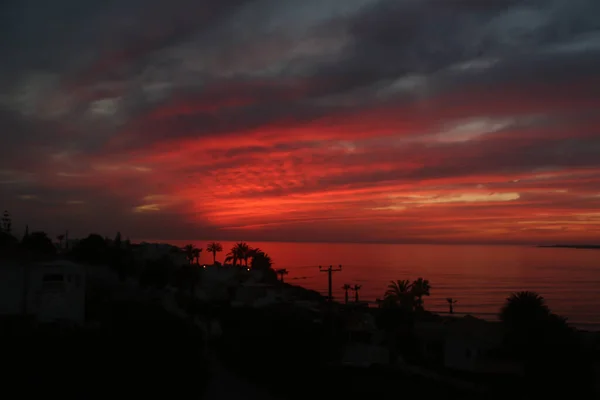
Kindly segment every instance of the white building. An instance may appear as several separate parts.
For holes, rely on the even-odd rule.
[[[50,262],[21,265],[16,264],[1,266],[0,271],[0,314],[7,315],[33,315],[37,321],[42,323],[60,321],[76,324],[85,324],[85,316],[86,271],[84,266],[65,261]]]
[[[485,374],[504,374],[517,375],[522,374],[522,365],[503,356],[501,350],[504,334],[501,324],[485,321],[468,315],[462,318],[452,318],[444,321],[441,332],[443,336],[442,348],[442,365],[449,369],[466,372]]]
[[[366,367],[377,365],[386,365],[390,363],[390,352],[388,348],[384,343],[384,335],[377,329],[374,317],[370,313],[358,311],[346,316],[345,328],[348,333],[348,338],[341,361],[343,365]]]

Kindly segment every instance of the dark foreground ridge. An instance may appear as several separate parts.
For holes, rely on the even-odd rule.
[[[312,397],[355,399],[397,397],[399,389],[403,396],[442,399],[515,399],[548,398],[557,394],[592,398],[600,392],[596,383],[600,365],[600,337],[573,329],[565,319],[553,313],[539,294],[525,291],[511,294],[499,312],[499,322],[489,322],[470,316],[452,315],[456,299],[448,298],[449,315],[443,316],[426,311],[427,298],[435,287],[425,278],[392,280],[375,308],[360,299],[361,285],[344,284],[344,301],[336,302],[331,293],[333,272],[342,271],[342,267],[319,268],[328,275],[328,296],[285,283],[286,269],[275,269],[268,254],[243,242],[237,243],[225,257],[225,263],[199,264],[200,249],[190,244],[182,248],[158,244],[132,244],[118,236],[112,241],[93,234],[67,248],[60,243],[55,247],[44,233],[33,233],[20,241],[11,236],[0,256],[0,272],[4,273],[0,322],[3,362],[8,372],[3,374],[5,390],[26,397],[82,398],[191,396],[209,399],[304,399]],[[213,242],[206,247],[215,255],[222,246]]]
[[[204,386],[208,379],[207,366],[203,352],[203,335],[195,326],[168,313],[158,305],[127,301],[116,301],[96,307],[98,325],[94,327],[73,327],[49,324],[41,326],[21,318],[3,319],[0,337],[6,346],[3,350],[3,362],[9,373],[4,375],[6,386],[13,386],[14,392],[5,386],[5,390],[26,397],[41,395],[66,399],[101,399],[114,396],[142,396],[162,394],[193,393]]]

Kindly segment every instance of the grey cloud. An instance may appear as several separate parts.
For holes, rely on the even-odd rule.
[[[283,103],[274,103],[262,103],[214,113],[200,111],[194,114],[180,115],[176,114],[154,121],[150,119],[145,120],[146,116],[140,114],[140,124],[136,127],[128,127],[120,133],[119,149],[107,147],[105,151],[126,151],[132,148],[146,145],[168,139],[196,137],[209,137],[222,138],[226,135],[237,134],[246,130],[252,130],[266,125],[271,128],[291,126],[307,122],[324,115],[328,111],[333,114],[334,110],[324,110],[310,105],[297,102]],[[143,145],[138,141],[143,138]],[[95,150],[103,150],[101,147]]]
[[[564,65],[575,68],[579,62],[561,60],[558,54],[541,58],[536,54],[541,50],[563,42],[579,40],[580,35],[600,30],[598,19],[590,16],[600,14],[600,4],[592,0],[581,0],[570,2],[527,1],[449,1],[437,0],[428,2],[408,1],[380,1],[358,16],[350,26],[350,31],[354,37],[353,49],[340,63],[329,66],[330,74],[344,74],[357,85],[364,85],[409,74],[433,74],[453,65],[475,59],[500,58],[503,62],[496,66],[488,80],[514,74],[529,75],[535,68],[544,70],[558,59]],[[588,54],[569,54],[568,58],[577,59],[581,56],[586,60],[593,62],[589,70],[600,65],[600,58],[597,52],[595,56]],[[572,75],[572,70],[553,67],[554,73]],[[454,74],[447,79],[462,79]]]
[[[43,123],[0,108],[0,169],[16,169],[28,171],[35,170],[37,166],[47,161],[53,153],[67,150],[74,139],[74,133],[60,124],[52,122]]]
[[[63,67],[65,63],[73,62],[74,57],[81,57],[81,52],[109,50],[119,51],[125,48],[133,48],[142,47],[138,50],[149,51],[169,44],[172,39],[179,38],[188,32],[206,29],[216,23],[227,13],[250,0],[237,0],[224,2],[213,0],[173,0],[167,2],[163,0],[112,0],[90,3],[73,0],[59,0],[51,2],[36,0],[9,0],[3,2],[2,25],[6,35],[2,36],[4,43],[11,52],[12,59],[7,60],[22,66],[24,62],[31,67]]]
[[[499,1],[476,2],[471,0],[389,1],[356,1],[354,14],[350,14],[348,30],[352,37],[351,45],[338,61],[313,65],[311,74],[317,85],[299,81],[295,89],[305,86],[302,93],[294,95],[286,86],[262,87],[258,84],[250,87],[258,103],[243,110],[227,110],[221,115],[180,116],[166,122],[143,135],[148,140],[160,140],[181,130],[183,136],[211,133],[219,134],[243,126],[255,127],[285,118],[301,121],[331,112],[331,104],[319,101],[347,93],[356,98],[358,88],[385,85],[387,81],[408,74],[433,74],[454,64],[480,57],[505,56],[506,60],[481,73],[461,74],[441,74],[429,90],[433,94],[451,81],[450,87],[475,80],[483,83],[518,77],[529,80],[534,72],[536,79],[554,79],[558,76],[570,76],[573,67],[593,72],[600,62],[596,56],[587,54],[584,59],[533,56],[539,47],[575,38],[579,34],[594,31],[598,26],[597,20],[587,17],[598,7],[593,1],[578,0],[563,10],[559,3]],[[39,40],[18,54],[42,57],[47,48],[57,48],[46,56],[69,64],[61,73],[82,69],[82,64],[72,59],[81,55],[83,47],[93,48],[97,58],[107,49],[116,51],[116,64],[100,64],[99,70],[85,79],[122,82],[119,118],[125,121],[137,118],[174,97],[245,96],[248,90],[240,87],[233,90],[221,87],[216,93],[207,92],[207,85],[213,78],[206,72],[193,72],[183,65],[192,54],[178,58],[168,56],[189,38],[189,46],[198,46],[198,53],[207,55],[206,46],[227,49],[227,31],[239,42],[242,27],[251,27],[253,19],[265,21],[285,32],[286,26],[276,22],[294,20],[284,16],[300,4],[278,5],[271,13],[272,23],[259,12],[268,12],[269,1],[246,1],[226,2],[206,1],[192,4],[187,0],[166,3],[159,0],[145,2],[142,10],[140,1],[108,2],[93,9],[65,0],[47,9],[37,8],[35,14],[23,14],[32,0],[13,7],[13,24],[25,18],[28,23],[12,32],[15,39]],[[303,7],[313,24],[326,24],[328,19],[314,17],[327,10],[329,18],[337,18],[341,10],[329,10],[331,1],[321,7],[314,2]],[[81,145],[96,149],[122,130],[109,125],[105,134],[87,135]],[[45,9],[50,16],[63,21],[62,28],[54,27],[40,40],[40,30],[49,24],[40,17]],[[141,86],[165,84],[169,87],[156,99]],[[67,38],[67,26],[77,31],[87,13],[94,14],[85,23],[89,28]],[[84,110],[74,108],[68,117],[79,121]],[[143,81],[138,80],[151,65],[157,72]],[[529,26],[523,22],[522,12],[535,18]],[[93,64],[93,56],[88,56],[83,64]],[[360,97],[366,99],[373,95],[366,91]],[[356,9],[366,4],[364,11],[356,14]],[[303,101],[293,101],[295,95]],[[13,61],[23,63],[17,56]],[[127,68],[116,68],[123,63]],[[101,129],[101,125],[90,129]]]

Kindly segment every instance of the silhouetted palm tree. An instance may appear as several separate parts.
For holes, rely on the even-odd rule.
[[[273,262],[270,256],[262,251],[258,250],[259,251],[253,251],[252,255],[251,268],[256,269],[266,270],[272,268]]]
[[[280,278],[280,282],[283,283],[284,283],[284,275],[287,275],[288,273],[289,272],[285,269],[279,269],[275,271]]]
[[[390,305],[394,305],[412,309],[413,308],[414,298],[413,294],[411,290],[411,283],[407,280],[397,280],[395,281],[390,281],[390,283],[384,297],[384,304],[389,306]]]
[[[199,265],[199,258],[202,251],[202,249],[200,248],[194,248],[192,251],[193,258],[195,259],[196,263],[196,265]]]
[[[195,252],[196,248],[193,244],[189,244],[185,246],[184,246],[182,250],[183,250],[189,263],[192,264],[195,259],[196,254]]]
[[[507,298],[505,303],[500,312],[500,320],[510,329],[527,329],[532,326],[536,325],[549,319],[551,313],[545,302],[545,299],[537,293],[529,291],[522,291],[512,294]]]
[[[211,253],[213,254],[213,264],[216,264],[216,254],[217,252],[221,252],[223,251],[223,247],[221,243],[215,242],[211,242],[213,243],[209,243],[206,250]]]
[[[234,267],[236,266],[239,260],[236,254],[231,252],[230,252],[228,253],[227,253],[225,258],[224,259],[224,263],[232,263]]]
[[[449,313],[452,314],[453,314],[453,305],[457,303],[457,300],[455,300],[452,298],[446,298],[447,303],[448,301],[449,307]]]
[[[429,296],[431,287],[428,280],[424,280],[424,279],[420,277],[411,284],[411,290],[415,298],[415,308],[421,310],[423,309],[423,303],[424,305],[423,296]]]
[[[236,244],[237,250],[239,253],[242,260],[244,260],[244,264],[247,268],[248,264],[248,260],[251,256],[252,254],[252,250],[248,244],[244,242],[239,242],[241,243]]]
[[[351,285],[347,284],[344,284],[342,287],[342,288],[345,292],[345,304],[348,304],[349,296],[349,290],[351,290]]]
[[[261,281],[268,283],[273,283],[277,281],[277,275],[276,271],[272,268],[273,262],[270,256],[262,251],[252,251],[251,269],[263,272]]]
[[[566,375],[570,375],[569,380],[573,381],[584,372],[580,369],[585,368],[586,362],[578,341],[564,319],[552,313],[548,307],[543,297],[534,292],[523,291],[515,293],[508,297],[500,312],[500,318],[505,328],[505,343],[508,350],[512,352],[513,356],[525,361],[527,379],[535,378],[539,387],[546,387],[549,379],[561,383]]]
[[[359,301],[359,290],[361,289],[362,285],[358,285],[356,284],[351,288],[355,293],[355,302],[358,303]]]
[[[240,242],[233,246],[232,248],[225,258],[225,262],[233,262],[233,265],[236,266],[238,262],[244,261],[244,264],[247,268],[248,264],[248,259],[252,256],[251,249],[248,244],[244,242]]]

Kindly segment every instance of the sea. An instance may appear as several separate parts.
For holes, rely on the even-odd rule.
[[[377,298],[382,298],[390,281],[406,279],[412,281],[420,277],[429,280],[431,287],[430,296],[425,298],[425,309],[443,314],[450,310],[446,298],[455,299],[454,312],[459,315],[469,314],[490,320],[496,320],[501,307],[511,293],[525,290],[534,291],[542,295],[553,312],[567,318],[570,324],[580,329],[600,330],[600,249],[545,248],[529,246],[385,244],[375,244],[248,242],[250,247],[259,248],[270,255],[276,269],[285,268],[290,273],[284,277],[286,282],[327,294],[328,274],[320,271],[319,266],[325,267],[332,266],[337,270],[341,264],[341,271],[333,273],[333,294],[336,301],[344,301],[343,284],[360,285],[359,296],[361,301],[375,302]],[[205,249],[208,241],[172,241],[168,243],[180,246],[190,243]],[[217,255],[217,260],[222,262],[227,252],[236,242],[221,242],[225,250]],[[212,255],[203,250],[200,263],[212,264]],[[354,300],[354,291],[349,296]]]

